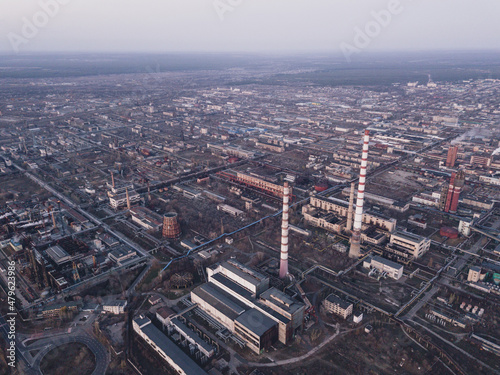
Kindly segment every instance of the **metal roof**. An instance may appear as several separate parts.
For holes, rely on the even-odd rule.
[[[255,334],[260,337],[270,329],[277,325],[277,323],[256,309],[252,308],[247,311],[239,316],[234,322],[237,322]]]
[[[176,345],[163,333],[150,322],[141,328],[143,334],[147,336],[151,342],[155,344],[157,348],[167,355],[173,363],[180,367],[185,374],[194,375],[207,375],[207,373],[202,369],[185,353]],[[139,325],[141,323],[136,320]]]

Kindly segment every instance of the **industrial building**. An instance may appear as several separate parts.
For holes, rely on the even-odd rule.
[[[141,316],[133,320],[133,330],[150,345],[171,367],[181,375],[207,375],[207,373],[197,365],[195,361],[192,359],[163,333],[151,323],[150,319]]]
[[[124,245],[122,245],[117,248],[113,249],[108,255],[109,259],[115,263],[119,266],[120,266],[125,262],[137,256],[137,255],[136,251]]]
[[[221,145],[209,143],[207,145],[207,149],[211,149],[220,154],[224,154],[238,157],[239,158],[250,159],[255,157],[256,153],[252,151],[245,150],[237,147],[226,145]]]
[[[158,231],[162,228],[163,222],[162,217],[149,209],[145,207],[136,206],[130,209],[131,217],[133,222],[139,224],[141,227],[151,231]]]
[[[244,216],[245,212],[229,205],[221,203],[222,204],[217,205],[217,208],[218,210],[226,213],[229,214],[234,217],[239,217]]]
[[[398,281],[402,276],[404,267],[397,263],[386,259],[379,256],[368,256],[363,263],[363,267],[370,269],[375,269],[382,273],[385,272],[390,277]]]
[[[246,311],[237,317],[234,322],[234,332],[245,341],[248,347],[258,354],[262,353],[263,349],[268,348],[275,342],[278,336],[278,331],[276,322],[260,312],[259,310],[253,308]]]
[[[427,238],[408,232],[401,231],[397,231],[391,235],[389,247],[393,247],[397,249],[407,253],[417,259],[419,258],[429,250],[431,242],[431,240]]]
[[[270,194],[281,199],[284,193],[284,187],[273,182],[267,180],[262,176],[257,176],[251,175],[237,171],[231,170],[226,170],[216,173],[220,176],[231,181],[234,181],[244,185],[249,186]]]
[[[218,321],[246,343],[248,347],[256,353],[260,353],[278,340],[286,345],[292,339],[294,332],[302,326],[304,317],[305,305],[273,287],[269,289],[269,278],[232,259],[226,262],[207,268],[208,282],[191,291],[191,301]]]
[[[325,308],[328,312],[339,316],[345,319],[351,315],[353,310],[353,304],[346,301],[334,294],[329,294],[323,302]]]
[[[73,259],[71,255],[66,252],[61,246],[57,245],[51,247],[46,250],[47,255],[55,262],[57,266],[60,266],[72,260]]]
[[[472,266],[469,270],[467,281],[472,282],[476,282],[480,281],[481,271],[481,267],[476,266]]]
[[[328,212],[332,212],[341,217],[348,217],[349,211],[349,203],[340,199],[319,197],[315,196],[310,198],[310,204],[303,207],[301,212],[305,215],[314,216],[313,208]],[[363,212],[362,217],[362,223],[372,225],[387,231],[390,232],[395,231],[397,222],[396,219],[387,217],[369,212]],[[354,210],[357,205],[353,205]]]
[[[167,326],[169,335],[172,335],[173,331],[180,335],[180,341],[184,341],[188,342],[191,347],[193,347],[201,353],[208,358],[212,357],[215,353],[214,347],[206,342],[193,331],[185,325],[182,321],[177,318],[173,318],[168,322]]]
[[[247,267],[241,263],[233,259],[231,259],[223,263],[207,268],[207,274],[209,278],[209,282],[217,274],[223,275],[227,278],[237,283],[251,293],[255,297],[269,288],[269,278]]]
[[[116,300],[107,303],[103,303],[103,311],[118,315],[119,314],[123,314],[127,305],[127,301],[125,300]]]
[[[124,185],[119,187],[115,187],[114,179],[111,187],[110,185],[110,190],[108,192],[108,196],[110,205],[114,210],[120,207],[125,206],[129,207],[131,203],[137,202],[141,200],[140,196],[134,189],[133,184]]]

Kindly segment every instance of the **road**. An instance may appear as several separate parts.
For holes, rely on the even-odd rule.
[[[492,371],[491,374],[499,374],[498,370],[493,369],[492,367],[481,361],[467,352],[443,337],[439,334],[435,332],[415,321],[412,321],[412,322],[425,330],[432,335],[437,337],[441,340],[472,360],[475,361],[485,368],[486,368]]]
[[[19,170],[32,180],[55,196],[66,204],[70,207],[78,212],[92,221],[96,224],[99,225],[118,238],[123,242],[135,250],[140,254],[146,257],[150,256],[147,251],[143,249],[139,246],[120,233],[116,232],[108,225],[98,218],[84,210],[83,209],[61,193],[59,192],[43,181],[16,164],[12,164]]]
[[[338,324],[336,327],[336,332],[332,335],[324,340],[323,342],[312,349],[308,352],[301,356],[287,359],[283,360],[274,361],[271,363],[266,363],[250,362],[246,364],[253,367],[273,367],[291,364],[303,361],[310,357],[327,345],[337,337],[340,333],[340,327]]]
[[[59,346],[70,343],[80,343],[88,347],[94,355],[96,360],[96,366],[91,375],[105,375],[110,358],[108,353],[101,343],[94,338],[87,334],[84,330],[77,329],[73,332],[68,334],[68,333],[47,334],[42,338],[27,346],[26,346],[21,342],[18,343],[18,348],[26,360],[30,364],[30,368],[24,372],[28,375],[41,375],[40,365],[43,358],[47,353]],[[33,358],[29,352],[35,350],[40,350]]]

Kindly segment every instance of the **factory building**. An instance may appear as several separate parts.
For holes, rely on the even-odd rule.
[[[344,217],[348,217],[349,209],[349,202],[334,198],[311,197],[309,205],[303,207],[302,212],[304,214],[310,213],[311,216],[315,212],[311,210],[316,208],[323,211],[336,213],[339,216]],[[365,224],[373,225],[389,232],[394,231],[397,223],[396,219],[387,217],[369,212],[364,211],[362,217],[362,222]],[[355,209],[355,205],[352,207]]]
[[[323,302],[325,308],[328,312],[339,316],[345,319],[351,315],[353,310],[353,304],[346,301],[334,294],[329,294]]]
[[[211,149],[220,154],[225,154],[238,157],[239,158],[250,159],[255,157],[256,153],[255,152],[246,150],[232,146],[221,145],[209,143],[207,145],[207,149]]]
[[[109,302],[103,304],[103,311],[118,315],[119,314],[123,314],[127,305],[127,301],[125,300],[117,300]]]
[[[386,259],[379,256],[368,256],[363,263],[364,268],[372,269],[376,269],[380,272],[387,272],[388,276],[398,281],[402,276],[404,267],[397,263]]]
[[[243,173],[238,171],[230,170],[227,170],[216,173],[220,176],[231,181],[234,181],[260,190],[275,196],[279,198],[283,198],[284,191],[284,187],[273,182],[267,181],[264,177],[260,176],[256,176]]]
[[[247,346],[255,352],[261,354],[263,349],[268,348],[276,341],[278,331],[276,322],[264,315],[256,309],[253,308],[246,311],[237,318],[234,323],[234,332],[240,337],[245,340]]]
[[[121,246],[119,247],[114,249],[108,254],[108,258],[115,263],[116,263],[120,266],[125,262],[130,259],[136,257],[137,254],[135,250],[132,249],[125,246]]]
[[[389,247],[393,247],[397,249],[407,253],[417,259],[419,258],[429,250],[431,242],[431,240],[427,238],[408,232],[398,231],[391,235]]]
[[[254,296],[258,296],[262,292],[269,288],[269,278],[253,270],[233,259],[231,259],[223,263],[207,268],[207,274],[210,282],[213,276],[219,273],[246,289]]]
[[[218,321],[246,343],[248,347],[256,353],[260,353],[278,340],[286,345],[292,339],[294,332],[302,326],[304,317],[305,305],[273,287],[269,289],[269,278],[232,259],[226,262],[207,268],[208,282],[191,291],[191,301]]]
[[[273,287],[260,294],[259,302],[286,319],[286,324],[280,323],[279,340],[282,342],[287,342],[291,336],[297,329],[301,327],[304,319],[305,309],[305,304],[299,303],[283,292]]]
[[[480,281],[481,271],[481,267],[476,266],[472,266],[469,270],[467,281],[472,282],[476,282]]]
[[[61,246],[57,245],[54,246],[50,247],[46,250],[47,255],[52,259],[57,266],[60,266],[72,260],[74,258],[64,250]]]
[[[131,217],[133,222],[139,225],[147,230],[155,231],[159,231],[162,227],[163,221],[162,217],[149,209],[145,207],[138,206],[130,209]]]
[[[133,330],[143,339],[180,375],[207,375],[207,373],[202,369],[183,351],[176,345],[163,333],[151,323],[150,319],[141,316],[133,320]]]
[[[222,324],[232,332],[234,332],[234,320],[246,311],[246,306],[235,298],[218,287],[211,283],[207,283],[195,288],[191,293],[191,301],[198,304],[199,307]]]
[[[128,196],[128,200],[132,203],[140,201],[141,198],[139,194],[134,190],[126,192],[124,188],[122,193],[120,189],[114,189],[113,187],[112,191],[108,192],[109,201],[110,205],[113,209],[116,209],[123,206],[127,206],[127,194]],[[121,192],[114,193],[113,190],[119,191]]]
[[[226,213],[229,214],[234,217],[240,217],[245,215],[244,211],[238,209],[232,206],[225,204],[222,203],[217,206],[217,208],[218,210]]]
[[[186,341],[195,348],[201,353],[208,358],[212,357],[215,353],[214,347],[206,342],[193,331],[185,325],[182,321],[176,318],[170,320],[167,326],[168,328],[169,334],[174,330],[180,335],[181,341]]]

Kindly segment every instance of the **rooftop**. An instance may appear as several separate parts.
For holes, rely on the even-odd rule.
[[[135,320],[139,326],[144,325],[141,329],[142,331],[156,347],[167,355],[171,361],[175,362],[177,366],[181,368],[184,373],[192,375],[206,375],[207,373],[202,369],[185,353],[164,334],[150,322],[150,320],[146,318],[143,319],[139,318]]]
[[[253,308],[247,311],[239,316],[236,320],[237,322],[258,336],[262,336],[266,332],[277,324],[277,323],[257,310]]]
[[[332,303],[339,305],[344,310],[352,306],[352,304],[342,299],[336,295],[334,294],[330,294],[330,295],[326,297],[326,300]]]
[[[221,266],[226,269],[237,275],[246,281],[256,286],[260,284],[268,278],[260,273],[255,271],[251,269],[239,262],[233,259],[230,259],[222,264]]]
[[[193,331],[187,327],[184,323],[177,318],[175,318],[171,320],[172,323],[176,328],[184,333],[190,337],[198,345],[204,349],[208,352],[214,349],[213,348],[212,346],[206,342]]]
[[[408,232],[398,231],[397,231],[391,236],[396,236],[411,241],[416,241],[420,242],[424,240],[426,238],[419,235]]]
[[[386,265],[390,267],[396,269],[400,269],[404,266],[397,263],[384,258],[379,256],[373,256],[372,260]]]
[[[59,265],[69,261],[71,260],[71,256],[60,246],[56,245],[51,247],[46,250],[47,254],[53,261]]]
[[[246,311],[246,307],[240,302],[221,289],[211,283],[206,283],[194,289],[192,292],[193,293],[201,298],[215,308],[220,311],[231,319],[235,319],[244,312]]]
[[[260,298],[270,302],[283,310],[288,312],[291,314],[295,313],[299,309],[304,306],[302,303],[294,300],[289,296],[283,292],[279,290],[274,287],[272,287],[261,294]]]

